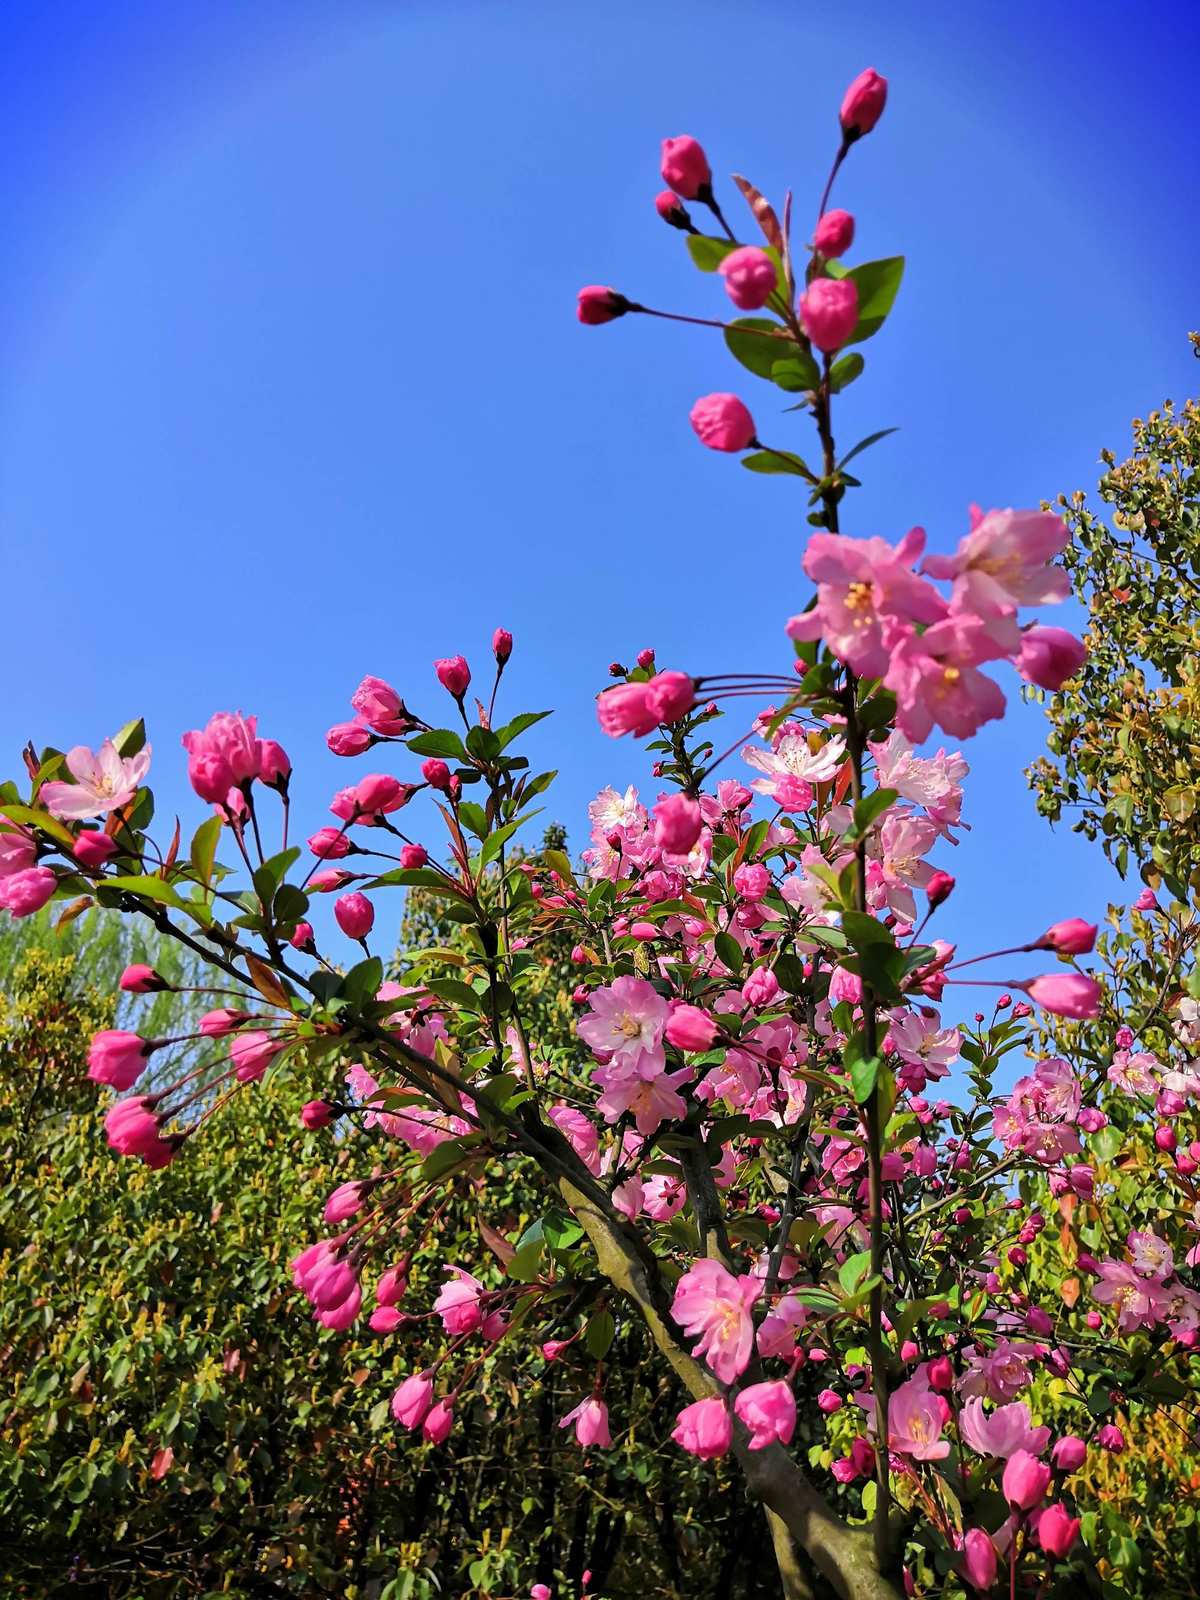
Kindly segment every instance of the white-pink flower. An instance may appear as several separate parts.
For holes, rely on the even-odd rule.
[[[950,1443],[940,1436],[950,1414],[950,1409],[943,1397],[929,1387],[927,1376],[923,1372],[899,1386],[891,1396],[888,1409],[888,1444],[892,1451],[909,1455],[918,1460],[937,1460],[949,1455]]]
[[[983,1400],[975,1396],[964,1403],[959,1414],[958,1423],[960,1438],[980,1455],[1007,1459],[1019,1449],[1036,1456],[1044,1451],[1050,1439],[1050,1429],[1044,1426],[1032,1427],[1028,1405],[1022,1401],[1000,1406],[988,1416],[984,1413]]]
[[[66,756],[66,765],[76,782],[54,781],[43,784],[38,799],[54,815],[65,820],[77,820],[104,815],[129,803],[134,797],[150,766],[151,748],[148,744],[135,756],[122,759],[111,740],[105,740],[97,752],[83,746],[74,747]]]
[[[609,986],[598,988],[589,997],[590,1012],[579,1020],[576,1032],[599,1055],[646,1078],[662,1073],[665,1063],[665,1054],[662,1042],[663,1030],[669,1009],[667,1001],[644,979],[623,974]]]

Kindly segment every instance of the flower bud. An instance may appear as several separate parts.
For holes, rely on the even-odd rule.
[[[815,346],[826,354],[839,350],[850,338],[858,321],[858,294],[855,282],[851,278],[839,279],[819,277],[811,282],[799,301],[798,307],[804,331]]]
[[[697,231],[687,210],[677,195],[670,188],[660,192],[655,198],[655,208],[660,218],[671,226],[692,234]]]
[[[78,861],[87,868],[95,869],[105,864],[117,851],[119,847],[117,841],[106,833],[88,830],[77,835],[73,845],[73,853]]]
[[[838,259],[849,249],[853,241],[855,230],[854,216],[844,210],[834,209],[825,212],[818,222],[814,235],[814,249],[826,259]]]
[[[725,452],[738,452],[748,448],[754,442],[756,429],[752,416],[742,401],[734,395],[726,393],[716,393],[701,398],[694,405],[690,413],[690,421],[698,437],[708,448]]]
[[[704,1052],[711,1047],[717,1031],[717,1023],[704,1009],[688,1004],[680,1004],[673,1009],[668,1017],[664,1030],[666,1039],[674,1048],[689,1052]]]
[[[998,1566],[996,1550],[991,1537],[982,1528],[972,1528],[966,1534],[963,1544],[962,1570],[969,1583],[979,1592],[984,1593],[991,1589],[995,1582]]]
[[[764,307],[777,287],[776,267],[764,249],[752,246],[744,246],[733,251],[720,262],[717,270],[724,279],[727,292],[734,305],[743,310],[754,310]]]
[[[1079,918],[1070,918],[1052,925],[1037,942],[1036,948],[1052,949],[1060,953],[1074,955],[1088,953],[1094,948],[1098,927]]]
[[[340,928],[346,936],[358,940],[364,939],[373,926],[375,914],[373,905],[365,895],[357,891],[340,896],[334,903],[334,914]]]
[[[286,792],[292,769],[292,763],[281,745],[274,740],[264,739],[259,742],[259,757],[258,778],[264,785],[278,789],[282,793]]]
[[[492,642],[493,653],[499,666],[503,666],[511,656],[513,647],[513,637],[511,632],[498,626],[493,633]]]
[[[1065,1473],[1074,1472],[1082,1466],[1087,1456],[1087,1446],[1084,1440],[1075,1435],[1066,1435],[1058,1440],[1051,1452],[1051,1461],[1056,1469]]]
[[[442,658],[435,661],[434,665],[436,674],[440,683],[457,701],[462,699],[471,681],[471,674],[465,658],[460,654],[449,658]]]
[[[364,722],[350,721],[334,725],[328,730],[326,736],[327,747],[336,755],[346,757],[363,753],[373,744],[374,736]]]
[[[1078,1538],[1081,1526],[1080,1519],[1071,1517],[1060,1503],[1055,1502],[1042,1513],[1037,1522],[1036,1537],[1041,1548],[1054,1559],[1062,1559],[1068,1554]]]
[[[871,67],[858,75],[848,88],[841,104],[839,118],[846,142],[852,142],[872,131],[880,119],[886,103],[888,82]]]
[[[700,144],[692,137],[685,135],[663,139],[661,153],[661,174],[664,182],[678,195],[684,199],[703,199],[711,187],[711,170],[706,156]]]
[[[694,681],[689,674],[674,669],[659,673],[645,685],[646,703],[648,710],[660,724],[672,724],[682,719],[695,705],[695,690]]]
[[[654,837],[659,849],[673,855],[687,855],[696,843],[702,830],[702,817],[698,803],[689,796],[679,793],[665,797],[657,803],[654,809]]]
[[[315,1099],[305,1103],[301,1110],[300,1119],[302,1126],[309,1131],[316,1131],[330,1124],[336,1115],[334,1108],[327,1100]]]
[[[420,868],[426,865],[428,861],[428,854],[424,847],[418,844],[410,843],[402,846],[400,853],[400,862],[402,867],[409,870]]]
[[[1099,1015],[1100,986],[1094,979],[1078,973],[1060,973],[1039,976],[1028,982],[1017,985],[1037,1004],[1053,1014],[1079,1020],[1091,1019]]]
[[[1051,1478],[1051,1468],[1024,1449],[1015,1452],[1008,1460],[1002,1478],[1002,1489],[1010,1508],[1016,1511],[1028,1511],[1040,1502],[1045,1494]]]
[[[934,871],[926,885],[926,893],[930,909],[935,909],[946,901],[955,889],[956,879],[950,874],[940,869]]]
[[[631,304],[622,294],[610,287],[592,285],[579,290],[577,298],[577,320],[584,325],[601,325],[624,315],[631,309]]]
[[[289,942],[293,948],[303,952],[310,952],[315,947],[315,935],[311,924],[305,921],[301,921],[296,924],[289,938]]]
[[[1054,626],[1034,625],[1022,633],[1020,649],[1015,659],[1015,665],[1020,675],[1032,684],[1051,691],[1057,691],[1080,670],[1088,654],[1084,643],[1065,629]]]
[[[445,761],[437,758],[430,758],[423,762],[421,769],[422,775],[426,783],[432,788],[445,792],[450,788],[450,771]]]

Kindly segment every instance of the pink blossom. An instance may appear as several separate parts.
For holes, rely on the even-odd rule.
[[[690,795],[675,793],[660,799],[654,807],[654,839],[662,851],[673,855],[687,855],[699,839],[703,824],[700,807]]]
[[[1043,511],[1017,511],[1009,509],[980,514],[973,510],[971,531],[964,537],[953,557],[929,556],[923,569],[936,578],[953,580],[952,599],[958,608],[985,618],[1012,617],[1019,606],[1061,601],[1070,593],[1070,579],[1063,569],[1048,565],[1067,543],[1068,533],[1062,518]]]
[[[599,1067],[592,1076],[603,1090],[595,1105],[610,1123],[625,1115],[632,1115],[638,1133],[647,1138],[656,1131],[663,1121],[683,1119],[688,1107],[678,1092],[678,1086],[693,1079],[692,1069],[684,1067],[673,1073],[660,1072],[650,1078],[627,1066],[620,1071],[615,1067]]]
[[[955,737],[971,737],[983,723],[1002,716],[1006,699],[996,683],[978,670],[974,659],[982,647],[980,628],[960,615],[936,623],[921,634],[899,630],[889,633],[890,655],[884,676],[885,685],[896,694],[898,705],[897,725],[906,738],[918,743],[926,738],[936,725]]]
[[[1019,1449],[1039,1457],[1049,1444],[1050,1430],[1046,1426],[1032,1428],[1029,1407],[1025,1402],[1016,1402],[998,1407],[990,1416],[985,1416],[982,1399],[972,1398],[964,1402],[958,1420],[960,1438],[980,1455],[1008,1459]]]
[[[25,829],[5,821],[0,826],[0,879],[31,869],[36,865],[37,849],[34,839]]]
[[[1081,973],[1065,972],[1039,976],[1028,982],[1012,985],[1023,990],[1037,1004],[1053,1014],[1075,1019],[1091,1019],[1099,1014],[1101,992],[1099,984],[1095,980]]]
[[[888,671],[892,645],[885,638],[885,620],[932,623],[945,614],[946,604],[939,594],[913,571],[913,563],[924,548],[924,530],[914,529],[893,548],[880,538],[858,539],[832,533],[817,533],[810,538],[803,562],[805,572],[819,585],[816,606],[788,621],[786,631],[792,640],[809,641],[823,638],[831,650],[861,675],[877,677]]]
[[[888,1411],[888,1444],[892,1451],[913,1456],[916,1460],[939,1460],[949,1454],[951,1444],[941,1437],[949,1412],[946,1402],[930,1388],[924,1374],[920,1373],[899,1386],[891,1395]]]
[[[322,1099],[315,1099],[305,1103],[301,1110],[300,1118],[302,1126],[309,1131],[316,1131],[328,1125],[333,1119],[335,1114],[333,1106],[327,1101]]]
[[[998,1568],[997,1552],[991,1537],[982,1528],[973,1528],[967,1531],[963,1543],[962,1571],[969,1583],[979,1592],[987,1592],[994,1585]]]
[[[755,442],[755,425],[749,410],[737,396],[727,393],[714,393],[697,400],[690,413],[691,424],[698,437],[708,448],[724,452],[741,452]]]
[[[1170,1277],[1174,1270],[1173,1252],[1170,1246],[1154,1232],[1133,1230],[1128,1233],[1126,1243],[1132,1266],[1141,1275],[1161,1283]]]
[[[712,1459],[725,1455],[732,1441],[732,1421],[725,1400],[717,1395],[690,1404],[679,1413],[672,1438],[686,1451],[702,1459]]]
[[[484,1285],[472,1275],[456,1267],[447,1267],[448,1279],[443,1285],[434,1303],[434,1309],[441,1318],[446,1332],[455,1337],[473,1332],[480,1328],[483,1320],[480,1298],[485,1292]]]
[[[365,722],[356,720],[338,724],[330,728],[326,734],[326,744],[333,754],[344,757],[352,756],[365,752],[374,742],[373,736]]]
[[[735,1277],[716,1261],[705,1259],[697,1262],[677,1281],[671,1314],[689,1337],[698,1338],[691,1353],[703,1359],[722,1383],[732,1383],[746,1367],[753,1351],[754,1329],[751,1308],[762,1292],[763,1282],[750,1275]]]
[[[832,781],[845,759],[846,747],[842,736],[832,737],[814,749],[804,731],[791,731],[785,726],[776,737],[770,750],[747,745],[742,753],[746,763],[766,775],[752,781],[751,788],[771,796],[788,809],[806,810],[814,798],[809,785]]]
[[[1081,1525],[1080,1519],[1071,1517],[1061,1503],[1055,1502],[1045,1509],[1038,1518],[1036,1532],[1037,1541],[1043,1550],[1054,1559],[1060,1560],[1066,1557],[1079,1537]]]
[[[596,1053],[647,1078],[661,1072],[666,1062],[661,1039],[669,1008],[667,1002],[647,980],[623,974],[609,986],[596,989],[589,996],[590,1012],[577,1023],[578,1034]]]
[[[608,1410],[606,1404],[596,1396],[589,1396],[559,1421],[559,1428],[566,1428],[574,1423],[576,1439],[581,1446],[607,1448],[613,1446],[609,1429]]]
[[[368,676],[363,678],[351,698],[351,703],[361,720],[376,733],[382,735],[401,735],[412,730],[413,724],[402,699],[390,685],[378,677]]]
[[[217,712],[211,717],[203,730],[192,730],[182,735],[182,744],[192,758],[208,757],[227,768],[231,776],[230,787],[248,784],[257,778],[261,764],[260,742],[257,735],[255,717],[246,718],[240,713]]]
[[[133,799],[149,768],[151,753],[149,744],[131,758],[122,758],[111,740],[105,740],[96,753],[83,746],[74,747],[65,758],[67,768],[75,782],[55,781],[44,784],[39,791],[39,800],[54,816],[74,820],[105,815],[128,804]]]
[[[597,714],[603,731],[614,738],[630,732],[639,737],[644,736],[657,726],[657,715],[649,708],[646,683],[627,683],[608,689],[597,698]]]
[[[751,1433],[750,1450],[761,1450],[774,1443],[789,1444],[794,1432],[796,1421],[796,1403],[790,1384],[781,1380],[754,1384],[744,1389],[737,1395],[734,1408],[737,1416]]]
[[[1056,1469],[1065,1473],[1072,1473],[1082,1466],[1087,1456],[1087,1446],[1084,1440],[1077,1436],[1065,1435],[1057,1441],[1051,1453],[1051,1460]]]
[[[1002,1490],[1011,1509],[1019,1511],[1028,1511],[1038,1504],[1044,1496],[1052,1477],[1052,1468],[1025,1449],[1018,1449],[1009,1458],[1002,1476]]]
[[[598,1134],[594,1124],[582,1111],[560,1103],[550,1108],[548,1115],[570,1143],[575,1153],[593,1175],[599,1174],[600,1168]]]
[[[169,1161],[181,1141],[163,1140],[160,1133],[161,1121],[153,1110],[154,1099],[149,1096],[137,1096],[117,1100],[105,1114],[105,1131],[109,1146],[120,1154],[140,1157],[151,1167],[161,1167]]]
[[[1074,955],[1089,953],[1094,948],[1098,927],[1079,918],[1070,918],[1056,923],[1049,928],[1036,943],[1038,948],[1052,949],[1060,953]]]
[[[689,674],[673,669],[657,673],[645,686],[647,707],[658,723],[670,725],[682,719],[695,704],[695,682]]]
[[[262,1030],[248,1030],[238,1034],[232,1041],[229,1048],[229,1057],[235,1066],[237,1079],[241,1082],[252,1082],[262,1078],[270,1064],[284,1047],[284,1041]]]
[[[1157,1283],[1141,1277],[1131,1264],[1110,1259],[1100,1263],[1099,1274],[1091,1290],[1092,1298],[1101,1304],[1111,1304],[1118,1312],[1117,1330],[1123,1335],[1142,1327],[1154,1325],[1160,1318],[1163,1307],[1162,1293]]]
[[[1037,686],[1052,691],[1057,691],[1080,670],[1087,656],[1086,644],[1066,630],[1058,627],[1035,625],[1022,632],[1020,650],[1014,662],[1021,676]]]

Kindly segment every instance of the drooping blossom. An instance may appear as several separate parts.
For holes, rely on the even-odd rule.
[[[1091,1289],[1092,1298],[1101,1304],[1112,1305],[1118,1312],[1117,1328],[1122,1335],[1146,1326],[1151,1326],[1160,1319],[1163,1308],[1163,1296],[1158,1282],[1141,1276],[1130,1263],[1110,1259],[1100,1263],[1099,1273]]]
[[[965,1401],[959,1412],[958,1425],[961,1439],[980,1455],[1008,1459],[1019,1449],[1039,1457],[1049,1444],[1050,1429],[1044,1426],[1032,1427],[1028,1404],[1022,1401],[1000,1406],[989,1415],[985,1415],[982,1399],[975,1397]]]
[[[574,1424],[577,1442],[584,1447],[610,1448],[612,1444],[609,1427],[608,1409],[604,1401],[595,1396],[588,1396],[558,1422],[561,1429]]]
[[[751,1275],[733,1276],[718,1262],[706,1258],[697,1262],[677,1281],[671,1313],[688,1336],[697,1339],[691,1354],[702,1358],[722,1383],[731,1383],[744,1371],[753,1351],[754,1327],[751,1310],[763,1289],[763,1282]]]
[[[476,1278],[462,1269],[451,1266],[445,1269],[449,1275],[434,1302],[434,1310],[441,1318],[446,1332],[455,1337],[473,1332],[482,1326],[483,1316],[480,1300],[485,1291],[484,1285]]]
[[[740,1391],[735,1401],[735,1414],[751,1433],[750,1450],[761,1450],[776,1442],[786,1445],[791,1442],[796,1422],[796,1404],[791,1385],[783,1380],[756,1383]]]
[[[691,1403],[680,1411],[671,1438],[685,1450],[702,1459],[713,1459],[726,1454],[732,1442],[732,1420],[725,1400],[717,1395]]]
[[[54,781],[43,784],[38,794],[41,804],[54,815],[67,820],[76,820],[105,815],[128,804],[135,796],[150,766],[151,748],[148,744],[132,757],[122,758],[111,739],[106,739],[95,753],[85,746],[76,746],[66,756],[65,763],[75,782]]]

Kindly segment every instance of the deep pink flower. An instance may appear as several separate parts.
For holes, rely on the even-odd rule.
[[[103,832],[88,830],[80,833],[76,838],[72,848],[76,858],[84,867],[95,870],[104,865],[119,849],[116,839]]]
[[[576,1440],[582,1447],[611,1448],[612,1442],[609,1430],[608,1412],[606,1404],[596,1396],[589,1396],[559,1421],[559,1428],[566,1428],[574,1423]]]
[[[216,752],[201,748],[189,754],[188,763],[188,777],[194,792],[204,801],[224,807],[230,792],[236,787],[232,769],[226,759]]]
[[[689,674],[676,670],[668,670],[657,674],[645,684],[647,710],[654,715],[658,723],[669,725],[681,720],[695,704],[695,688],[694,681]]]
[[[442,792],[448,792],[451,786],[451,776],[449,768],[446,762],[438,758],[431,758],[423,761],[421,769],[423,779],[432,788]]]
[[[316,1131],[331,1123],[335,1115],[333,1106],[325,1099],[315,1099],[305,1103],[301,1110],[300,1118],[302,1126],[309,1131]]]
[[[469,667],[464,657],[460,654],[449,658],[439,658],[434,664],[436,674],[441,685],[455,698],[461,700],[470,684],[471,678]]]
[[[667,1041],[677,1049],[690,1052],[704,1052],[711,1048],[717,1031],[717,1025],[713,1018],[701,1008],[687,1004],[679,1004],[673,1008],[667,1019],[664,1030]]]
[[[363,678],[351,698],[351,703],[361,719],[376,733],[383,735],[401,735],[411,730],[412,722],[402,699],[390,685],[380,678],[369,676]]]
[[[744,310],[758,309],[765,305],[777,286],[777,273],[775,265],[765,250],[754,246],[744,246],[733,251],[720,262],[718,270],[724,280],[728,295],[736,306]]]
[[[233,777],[230,787],[246,784],[257,778],[261,762],[260,742],[257,735],[255,717],[246,718],[240,713],[217,712],[211,717],[203,730],[192,730],[182,735],[182,743],[190,757],[208,756],[225,765]]]
[[[511,656],[513,648],[513,636],[510,631],[498,626],[494,631],[492,639],[492,650],[499,667],[503,667]]]
[[[289,943],[295,948],[303,952],[311,952],[315,947],[315,935],[312,925],[306,921],[299,921],[295,926],[289,936]]]
[[[88,1049],[89,1078],[120,1091],[129,1090],[141,1075],[155,1046],[153,1041],[145,1040],[139,1034],[117,1029],[108,1029],[95,1033]]]
[[[750,1450],[761,1450],[774,1443],[789,1444],[794,1432],[796,1420],[796,1403],[790,1384],[781,1380],[754,1384],[741,1391],[735,1401],[735,1413],[752,1435],[749,1445]]]
[[[1094,949],[1097,932],[1097,925],[1087,923],[1082,918],[1071,918],[1053,924],[1037,942],[1037,947],[1055,950],[1061,953],[1074,955],[1088,953]]]
[[[654,808],[654,835],[656,843],[662,851],[672,855],[687,855],[700,837],[703,821],[699,805],[691,796],[681,793],[674,793],[659,800]]]
[[[577,320],[584,325],[601,325],[628,313],[631,302],[610,286],[588,285],[577,292]]]
[[[157,974],[153,968],[143,963],[132,963],[124,969],[119,980],[119,988],[125,992],[141,994],[164,990],[172,987]]]
[[[154,1158],[161,1152],[173,1153],[174,1147],[160,1138],[160,1120],[152,1111],[153,1100],[146,1095],[117,1100],[105,1114],[106,1137],[111,1148],[123,1155],[140,1156],[154,1166],[166,1164]]]
[[[824,353],[832,353],[845,345],[852,335],[858,320],[858,296],[856,283],[850,278],[839,279],[820,277],[813,279],[799,300],[798,308],[803,329],[813,344]]]
[[[1086,659],[1087,649],[1084,643],[1065,629],[1052,626],[1035,625],[1022,632],[1020,650],[1015,662],[1018,671],[1027,681],[1047,690],[1057,691],[1078,672]]]
[[[1042,1500],[1051,1481],[1052,1468],[1024,1449],[1016,1451],[1009,1457],[1002,1476],[1002,1490],[1011,1509],[1018,1511],[1029,1511]]]
[[[1012,985],[1023,990],[1037,1004],[1053,1014],[1080,1020],[1095,1018],[1099,1013],[1101,993],[1099,984],[1093,979],[1082,974],[1065,972],[1039,976],[1028,982]]]
[[[678,195],[684,199],[699,199],[711,184],[711,171],[706,155],[698,141],[690,136],[685,135],[663,139],[661,154],[661,174],[664,182]]]
[[[13,872],[0,878],[0,908],[7,910],[14,918],[21,918],[36,913],[52,898],[57,886],[57,877],[49,867],[35,866]]]
[[[849,212],[839,209],[833,209],[825,212],[818,222],[814,235],[814,249],[827,259],[838,259],[852,246],[855,230],[854,218]]]
[[[727,1452],[732,1442],[732,1420],[724,1399],[717,1395],[691,1403],[680,1411],[672,1437],[684,1450],[702,1459],[718,1458]]]
[[[1065,1435],[1056,1442],[1051,1453],[1051,1461],[1056,1469],[1065,1473],[1072,1473],[1082,1466],[1087,1456],[1087,1445],[1083,1439],[1073,1435]]]
[[[660,192],[655,198],[655,208],[660,218],[669,225],[687,232],[695,232],[690,215],[676,194],[670,188]]]
[[[338,898],[334,903],[334,914],[340,928],[347,937],[359,940],[366,938],[374,923],[375,912],[373,905],[362,892],[351,892]]]
[[[1100,1428],[1096,1435],[1096,1442],[1099,1447],[1113,1453],[1122,1453],[1125,1448],[1125,1441],[1124,1436],[1120,1428],[1113,1424],[1107,1424]]]
[[[888,81],[871,67],[859,74],[847,89],[840,108],[839,119],[847,142],[852,142],[873,130],[882,115],[887,99]]]
[[[962,1570],[969,1583],[979,1592],[987,1592],[993,1587],[997,1574],[998,1562],[994,1542],[984,1529],[972,1528],[964,1536]]]
[[[251,1082],[260,1080],[271,1063],[284,1047],[284,1041],[261,1030],[248,1030],[234,1035],[229,1048],[229,1056],[235,1067],[235,1075],[239,1082]]]
[[[1080,1519],[1071,1517],[1061,1503],[1054,1502],[1042,1512],[1037,1522],[1036,1535],[1039,1545],[1052,1558],[1061,1560],[1067,1555],[1078,1539],[1081,1525]]]
[[[435,1445],[443,1443],[452,1430],[454,1417],[452,1402],[448,1400],[440,1400],[434,1404],[425,1417],[422,1428],[423,1436],[427,1441]]]
[[[374,743],[374,737],[368,726],[363,721],[350,721],[335,725],[329,729],[326,735],[327,747],[336,755],[346,757],[364,753]]]
[[[755,440],[755,425],[749,410],[737,396],[727,393],[714,393],[697,400],[690,413],[690,421],[698,437],[708,448],[725,452],[739,452],[749,447]]]
[[[268,739],[260,740],[260,758],[257,776],[264,785],[285,791],[292,771],[292,765],[286,752],[278,742]]]
[[[657,714],[650,709],[647,698],[647,685],[643,683],[627,683],[608,689],[597,698],[597,713],[601,727],[609,736],[617,737],[630,732],[640,738],[657,726]]]
[[[134,797],[149,768],[152,749],[147,745],[134,757],[122,758],[111,740],[105,740],[96,753],[83,746],[74,747],[66,756],[66,765],[76,782],[54,781],[42,785],[38,797],[41,804],[54,815],[64,819],[75,820],[103,815],[127,805]]]
[[[750,1275],[735,1277],[716,1261],[705,1259],[697,1262],[677,1281],[671,1313],[688,1336],[699,1339],[692,1349],[692,1355],[703,1358],[721,1382],[732,1383],[744,1370],[753,1352],[754,1328],[751,1308],[763,1290],[763,1281]]]
[[[482,1283],[470,1274],[456,1267],[447,1267],[448,1279],[441,1289],[434,1303],[434,1309],[441,1318],[446,1331],[454,1337],[472,1332],[481,1327],[483,1317],[479,1299],[485,1291]]]

